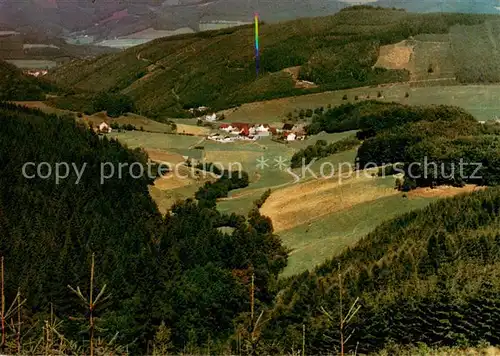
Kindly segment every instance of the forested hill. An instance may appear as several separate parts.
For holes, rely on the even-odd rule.
[[[256,303],[268,303],[272,301],[276,276],[286,264],[286,252],[272,232],[271,224],[261,225],[258,213],[248,218],[221,215],[213,208],[204,208],[194,201],[178,202],[167,216],[162,217],[148,192],[149,177],[140,175],[137,164],[147,169],[145,152],[124,148],[116,141],[97,135],[71,118],[62,118],[0,102],[0,252],[5,262],[5,288],[7,305],[14,303],[18,288],[26,302],[21,311],[22,319],[23,350],[30,354],[46,354],[46,346],[55,352],[64,346],[67,354],[89,354],[89,315],[78,297],[67,286],[80,287],[84,295],[89,294],[91,256],[95,253],[94,299],[107,284],[104,294],[110,297],[94,311],[96,325],[95,340],[99,337],[110,352],[126,348],[133,354],[146,353],[148,342],[176,354],[186,348],[197,350],[208,343],[220,344],[234,332],[235,322],[241,313],[249,310],[249,291],[250,275],[255,274]],[[53,322],[55,317],[52,345],[37,342],[42,338],[45,319]],[[58,163],[61,175],[66,175],[62,163],[71,165],[67,177],[56,182],[54,175],[44,179],[50,166],[53,173]],[[13,354],[15,330],[9,330],[7,337],[8,345],[0,345],[4,352]],[[26,177],[21,173],[26,162],[43,163],[38,174],[35,165],[26,166]],[[118,163],[123,165],[136,163],[132,173],[126,168],[118,175]],[[116,170],[112,178],[101,180],[102,172],[109,176],[111,164]],[[232,233],[222,233],[219,227],[232,227]],[[54,317],[48,316],[53,309]],[[106,162],[106,171],[101,170]]]
[[[45,92],[55,91],[56,89],[54,85],[42,80],[29,76],[25,75],[15,66],[0,59],[0,100],[45,100]]]
[[[451,27],[456,24],[469,25],[480,24],[489,18],[500,18],[493,15],[454,14],[419,14],[396,10],[362,6],[345,9],[332,16],[298,20],[274,24],[262,24],[260,29],[261,65],[260,77],[256,80],[253,27],[246,26],[159,39],[143,45],[131,48],[121,53],[108,55],[89,60],[76,61],[55,70],[50,77],[59,84],[87,92],[104,91],[120,92],[131,96],[135,102],[137,111],[151,117],[166,115],[176,116],[187,115],[187,108],[205,106],[219,109],[247,102],[327,90],[332,90],[408,80],[408,72],[401,70],[372,69],[378,58],[380,46],[398,42],[420,33],[448,33]],[[298,89],[292,75],[282,70],[300,65],[300,79],[314,82],[319,87],[312,89]],[[82,101],[75,98],[74,111],[83,111],[76,104]]]
[[[343,132],[357,129],[356,138],[363,140],[357,152],[356,160],[361,168],[375,164],[379,166],[398,163],[405,177],[403,186],[405,190],[421,186],[433,186],[446,184],[461,186],[467,183],[492,186],[500,184],[500,177],[497,166],[500,161],[500,125],[494,122],[480,123],[469,113],[457,107],[442,105],[432,106],[411,106],[394,103],[384,103],[376,101],[366,101],[353,104],[346,104],[330,109],[315,117],[306,130],[312,135],[323,130],[327,132]],[[357,145],[356,141],[348,140],[328,147],[317,144],[296,152],[292,159],[292,164],[298,167],[304,158],[307,162],[318,156],[325,155],[341,146]],[[434,162],[430,166],[425,162]]]
[[[286,280],[262,332],[262,339],[282,340],[283,345],[298,345],[302,339],[302,323],[306,329],[306,347],[310,354],[321,354],[339,349],[339,265],[342,278],[344,317],[357,296],[361,307],[345,330],[346,335],[353,333],[346,345],[346,352],[373,352],[382,348],[389,342],[403,344],[423,342],[429,345],[475,345],[483,341],[496,345],[500,343],[500,327],[497,321],[500,316],[500,233],[500,188],[490,188],[472,194],[439,201],[422,210],[405,214],[381,225],[352,248],[314,270]],[[321,310],[321,306],[332,316],[332,323]]]

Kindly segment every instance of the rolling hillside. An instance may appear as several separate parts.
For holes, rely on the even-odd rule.
[[[91,60],[74,62],[53,72],[51,78],[59,84],[85,91],[110,91],[121,92],[133,98],[139,113],[154,117],[187,115],[185,109],[203,105],[218,109],[234,106],[242,103],[321,91],[405,81],[409,78],[407,70],[374,69],[380,46],[398,42],[421,33],[448,33],[452,25],[478,25],[489,19],[488,15],[442,14],[414,14],[399,10],[354,7],[346,9],[333,16],[310,19],[303,19],[277,24],[261,24],[261,58],[262,69],[259,78],[255,78],[253,30],[250,26],[159,39],[144,45],[135,47],[121,53],[104,56]],[[318,87],[311,89],[300,89],[291,74],[283,69],[299,66],[299,79],[315,82]]]
[[[489,188],[484,191],[439,201],[422,210],[405,214],[381,225],[352,248],[314,270],[291,278],[286,281],[273,309],[269,312],[261,334],[263,340],[279,340],[284,345],[301,345],[303,323],[306,331],[306,348],[310,354],[336,353],[340,337],[336,321],[339,317],[339,265],[342,276],[344,317],[357,296],[361,307],[345,329],[346,336],[352,334],[346,344],[345,352],[371,353],[381,349],[390,342],[399,344],[422,343],[438,346],[476,345],[482,341],[498,345],[498,314],[500,303],[498,296],[500,285],[498,275],[499,237],[498,233],[500,194],[499,188]],[[320,310],[323,306],[332,317],[332,321]]]

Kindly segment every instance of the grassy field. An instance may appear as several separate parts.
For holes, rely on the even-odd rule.
[[[415,209],[421,208],[438,198],[419,198],[411,199],[403,198],[400,194],[384,197],[360,204],[355,205],[347,209],[327,215],[311,223],[300,225],[288,230],[278,233],[286,246],[292,249],[287,266],[281,276],[285,277],[302,272],[307,269],[312,269],[317,265],[339,253],[347,247],[355,244],[358,240],[371,231],[382,222],[405,212]]]
[[[250,122],[270,122],[279,121],[286,118],[287,113],[292,112],[296,109],[305,109],[340,105],[347,102],[355,102],[355,95],[361,100],[374,99],[385,101],[392,101],[414,105],[425,105],[440,104],[455,105],[466,109],[479,120],[490,120],[500,116],[500,103],[497,99],[500,94],[500,84],[482,85],[462,85],[444,86],[414,87],[408,84],[395,84],[377,87],[368,87],[328,92],[278,99],[255,103],[244,104],[236,111],[226,112],[226,121],[237,122],[245,118],[252,118]],[[377,98],[378,91],[382,94],[383,98]],[[348,100],[341,99],[347,94]],[[409,97],[405,98],[405,93],[409,93]]]
[[[128,131],[126,132],[112,132],[109,136],[117,139],[124,144],[131,148],[136,148],[136,147],[156,149],[171,152],[177,153],[188,156],[199,156],[197,158],[201,158],[201,154],[199,154],[199,150],[195,150],[190,148],[198,143],[198,142],[203,141],[203,138],[192,136],[177,135],[171,134],[153,133],[137,131]]]
[[[443,34],[437,35],[433,34],[423,34],[410,39],[402,41],[396,44],[387,45],[380,48],[378,60],[374,66],[389,69],[407,69],[410,73],[410,81],[413,82],[430,81],[429,82],[455,78],[455,63],[449,34]]]
[[[411,79],[412,81],[435,80],[442,78],[455,78],[455,70],[454,59],[452,55],[450,40],[445,41],[416,41],[413,49],[414,53],[411,62],[412,70]]]
[[[184,200],[193,196],[198,189],[204,184],[201,183],[193,183],[185,186],[173,189],[161,189],[157,187],[153,186],[149,187],[150,194],[156,203],[161,213],[164,214],[171,208],[174,203],[180,200]]]
[[[66,110],[61,109],[54,107],[48,105],[42,101],[14,101],[13,103],[35,109],[38,109],[46,113],[51,114],[63,115],[66,114],[74,114],[73,112]]]

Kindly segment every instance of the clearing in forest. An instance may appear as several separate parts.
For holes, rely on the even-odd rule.
[[[411,57],[413,53],[413,45],[409,43],[409,41],[405,40],[394,44],[386,45],[380,47],[379,54],[377,61],[374,66],[375,67],[390,69],[406,69],[410,71],[412,70],[410,63]]]

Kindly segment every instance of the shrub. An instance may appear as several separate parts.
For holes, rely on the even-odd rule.
[[[129,131],[135,131],[136,129],[136,127],[134,125],[130,124],[125,124],[120,127],[124,130]]]
[[[344,94],[344,97],[343,95],[342,100],[348,100],[348,98],[347,94]],[[331,107],[330,105],[329,109]]]

